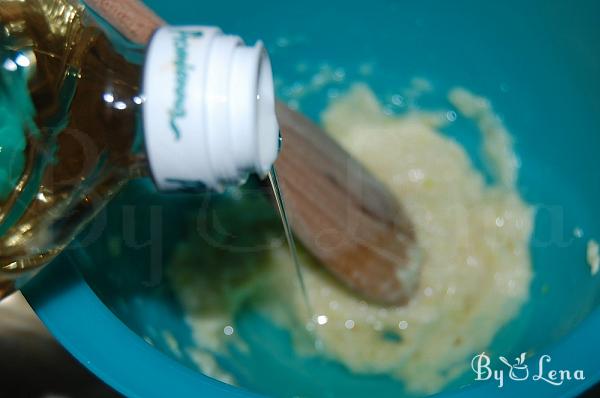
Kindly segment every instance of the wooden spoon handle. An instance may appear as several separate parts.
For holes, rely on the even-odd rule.
[[[283,149],[276,163],[285,201],[289,211],[293,230],[307,248],[342,282],[368,299],[388,304],[403,304],[410,298],[417,284],[419,267],[413,227],[400,205],[381,183],[318,127],[306,118],[278,102],[277,112],[283,138]],[[163,21],[137,0],[85,0],[88,5],[132,41],[144,44]]]
[[[284,146],[276,163],[284,198],[290,214],[291,223],[295,233],[309,250],[340,280],[366,298],[387,304],[403,304],[410,298],[418,282],[419,261],[412,224],[398,202],[381,183],[320,128],[308,119],[279,102],[277,108]]]
[[[141,2],[136,0],[84,0],[88,5],[122,34],[130,40],[141,45],[147,43],[154,31],[159,27],[164,24],[163,20]]]

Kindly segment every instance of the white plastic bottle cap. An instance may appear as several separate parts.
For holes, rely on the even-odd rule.
[[[218,190],[229,184],[240,184],[252,172],[263,176],[269,171],[277,156],[279,145],[279,130],[276,118],[272,72],[269,57],[261,42],[252,47],[246,46],[239,37],[222,34],[218,28],[197,26],[177,27],[168,26],[159,29],[150,41],[144,68],[143,89],[145,100],[143,107],[143,121],[146,149],[153,177],[158,188],[162,190],[178,190],[204,186]]]

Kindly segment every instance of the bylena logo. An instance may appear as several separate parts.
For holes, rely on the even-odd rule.
[[[484,351],[483,353],[474,356],[471,362],[471,367],[475,375],[475,381],[483,381],[493,379],[497,381],[497,387],[502,388],[505,384],[505,379],[516,381],[525,381],[530,379],[537,382],[544,382],[555,386],[559,386],[566,382],[574,380],[579,381],[585,380],[584,370],[579,369],[575,370],[559,369],[555,369],[550,365],[551,357],[546,354],[541,356],[537,363],[537,368],[534,366],[530,369],[528,364],[525,363],[526,353],[521,353],[512,363],[503,356],[498,357],[499,361],[505,366],[499,369],[493,369],[491,365],[491,359]]]
[[[204,34],[200,31],[179,30],[174,38],[175,56],[175,77],[176,81],[174,102],[170,112],[170,125],[176,140],[179,140],[181,134],[176,120],[186,116],[185,101],[186,103],[186,89],[188,78],[188,73],[192,66],[188,64],[188,46],[189,38],[195,38],[200,37]]]

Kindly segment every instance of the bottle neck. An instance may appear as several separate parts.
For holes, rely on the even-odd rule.
[[[252,47],[245,46],[239,37],[223,35],[219,29],[208,27],[167,27],[159,29],[146,49],[125,40],[113,29],[100,21],[96,21],[103,29],[83,24],[82,9],[78,9],[77,18],[70,23],[74,28],[66,35],[42,35],[51,38],[25,47],[31,48],[29,86],[38,124],[44,129],[42,135],[58,133],[65,152],[81,152],[81,148],[93,148],[81,162],[81,170],[75,171],[83,177],[91,175],[101,159],[107,156],[112,168],[127,170],[134,176],[147,175],[148,166],[159,190],[177,190],[205,186],[219,190],[225,185],[242,183],[250,173],[266,174],[275,160],[279,146],[279,135],[275,112],[272,75],[269,57],[260,42]],[[48,20],[39,27],[52,30],[58,23],[49,15],[43,14]],[[22,37],[20,32],[11,32],[11,38]],[[52,175],[62,175],[65,168],[59,163],[60,172]],[[72,47],[65,48],[64,42],[72,43]],[[72,4],[66,0],[55,4]],[[77,179],[69,174],[68,181]]]
[[[152,174],[159,189],[167,191],[185,189],[195,186],[204,186],[218,190],[229,184],[238,184],[246,180],[250,173],[265,175],[274,163],[279,147],[279,132],[276,120],[271,65],[261,42],[252,47],[245,46],[239,37],[223,35],[219,29],[211,27],[188,26],[184,27],[162,27],[155,33],[149,45],[144,67],[142,88],[144,100],[142,113],[145,145]]]

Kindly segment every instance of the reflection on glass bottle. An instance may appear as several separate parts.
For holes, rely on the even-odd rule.
[[[3,273],[16,274],[43,264],[60,252],[86,220],[93,216],[132,174],[145,169],[143,156],[139,150],[139,130],[136,126],[136,115],[143,100],[138,96],[140,67],[128,61],[114,49],[102,30],[92,24],[84,24],[84,8],[77,3],[63,0],[30,0],[28,1],[2,1],[0,5],[1,75],[0,95],[3,107],[12,110],[14,122],[2,129],[12,132],[13,136],[3,138],[3,145],[9,152],[3,163],[4,172],[0,210],[0,269]]]
[[[119,189],[131,178],[149,174],[150,169],[158,189],[175,190],[203,186],[219,189],[228,184],[241,183],[250,173],[267,174],[277,157],[279,137],[275,114],[271,66],[261,42],[249,47],[237,36],[225,35],[215,27],[165,27],[156,32],[147,49],[131,44],[113,43],[91,14],[77,0],[0,0],[0,111],[3,115],[0,126],[0,281],[13,280],[27,271],[35,270],[56,256]],[[174,137],[169,121],[176,104],[180,132]]]

